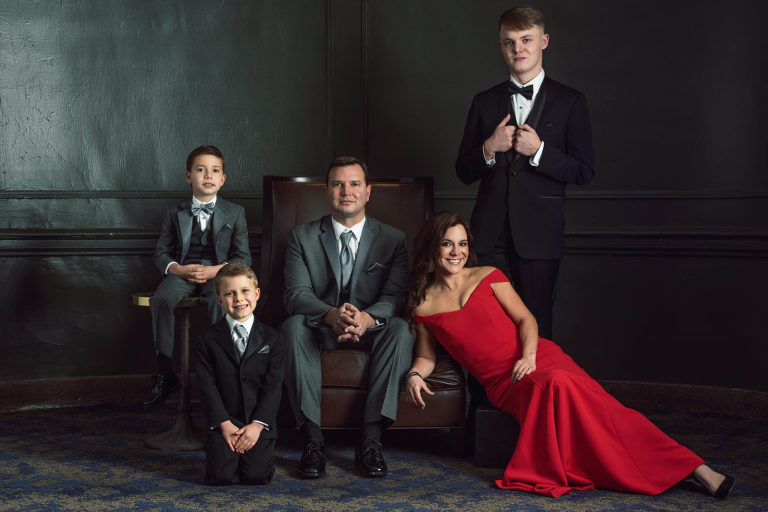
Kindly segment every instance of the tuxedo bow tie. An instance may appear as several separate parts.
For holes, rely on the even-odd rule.
[[[529,85],[524,87],[517,87],[514,83],[510,81],[508,85],[508,92],[510,96],[516,94],[520,94],[529,100],[531,100],[533,96],[533,86]]]
[[[215,203],[206,203],[208,204],[194,205],[191,206],[191,210],[192,216],[197,216],[200,212],[204,212],[208,214],[208,215],[212,215],[214,211],[215,207]]]

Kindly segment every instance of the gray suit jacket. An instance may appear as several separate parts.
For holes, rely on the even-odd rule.
[[[289,234],[286,253],[284,302],[289,315],[304,314],[309,325],[317,325],[330,308],[338,306],[341,287],[341,270],[338,247],[329,215],[319,220],[294,227]],[[349,302],[369,314],[386,322],[390,317],[401,315],[406,302],[409,282],[407,246],[404,233],[367,216],[351,276]]]
[[[215,244],[217,263],[240,261],[251,265],[247,226],[243,207],[218,197],[216,201],[216,208],[212,218],[213,239]],[[167,207],[162,223],[160,236],[156,245],[154,256],[154,261],[156,265],[163,273],[170,262],[175,261],[180,265],[189,250],[193,218],[190,212],[191,199],[187,198],[174,205]]]

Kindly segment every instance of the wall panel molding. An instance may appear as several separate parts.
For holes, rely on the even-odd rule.
[[[768,258],[768,231],[732,231],[726,232],[714,230],[678,231],[672,229],[660,230],[594,230],[586,231],[566,231],[566,254],[593,255],[627,255],[753,258]],[[159,232],[155,230],[139,229],[106,230],[0,230],[0,257],[31,257],[122,255],[152,255]],[[262,227],[249,227],[252,254],[260,254]]]

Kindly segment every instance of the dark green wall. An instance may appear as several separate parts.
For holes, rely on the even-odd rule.
[[[196,144],[215,144],[225,152],[228,178],[221,195],[247,206],[254,260],[259,258],[262,175],[320,175],[331,155],[350,153],[365,157],[375,175],[436,177],[436,208],[471,212],[475,189],[457,181],[452,165],[472,95],[506,78],[496,44],[496,21],[509,2],[330,0],[326,2],[115,1],[5,1],[0,4],[0,267],[5,292],[0,300],[0,381],[61,377],[150,373],[153,357],[148,311],[130,306],[130,292],[154,289],[160,277],[150,260],[163,205],[187,193],[183,177],[184,157]],[[736,0],[725,5],[697,2],[613,2],[590,0],[578,3],[538,2],[547,15],[551,43],[545,54],[546,73],[585,92],[590,108],[597,154],[597,176],[590,186],[569,191],[566,256],[562,268],[556,312],[556,340],[596,377],[768,389],[765,342],[768,277],[768,37],[762,27],[768,8],[761,0]]]

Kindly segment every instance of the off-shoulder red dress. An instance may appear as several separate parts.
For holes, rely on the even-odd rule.
[[[600,488],[649,494],[659,494],[684,479],[703,463],[702,459],[667,436],[639,412],[625,407],[609,394],[553,342],[539,337],[535,371],[513,385],[511,378],[513,366],[521,356],[521,347],[516,326],[493,295],[491,284],[508,280],[498,268],[484,278],[461,309],[427,316],[415,316],[416,323],[424,324],[440,344],[481,383],[494,406],[509,413],[519,421],[521,429],[515,450],[504,472],[503,478],[495,483],[502,489],[527,491],[556,497],[568,493],[573,489],[584,490]]]

